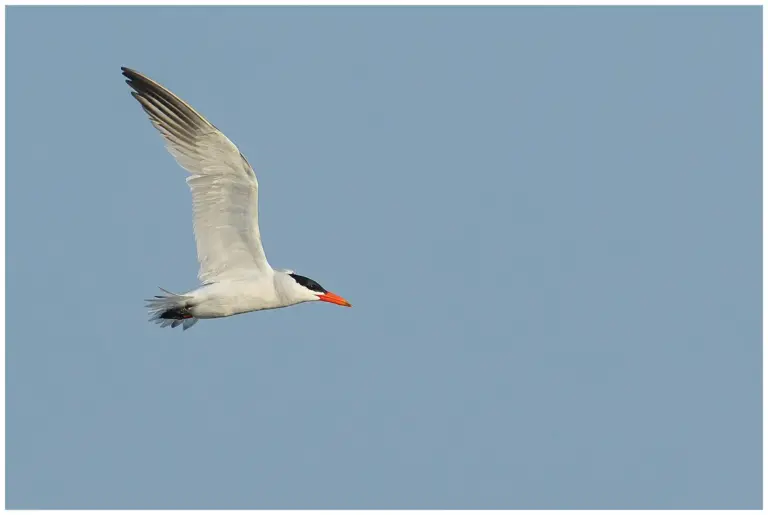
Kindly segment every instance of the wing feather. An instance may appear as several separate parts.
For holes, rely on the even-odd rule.
[[[136,99],[165,140],[167,149],[180,165],[191,174],[187,179],[193,198],[193,223],[200,265],[199,278],[204,283],[225,279],[233,279],[266,272],[270,269],[261,242],[258,224],[258,183],[253,169],[239,150],[226,136],[183,100],[158,83],[136,71],[123,67],[122,71]]]

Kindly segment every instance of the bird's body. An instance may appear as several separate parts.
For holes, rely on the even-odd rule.
[[[317,300],[314,293],[304,293],[301,287],[294,287],[295,281],[287,271],[271,271],[259,277],[227,280],[208,283],[183,295],[191,299],[189,311],[196,318],[202,319],[224,317],[254,311],[284,307],[307,301]]]
[[[287,270],[275,270],[269,265],[262,246],[258,223],[258,183],[254,172],[247,160],[227,137],[185,102],[164,87],[134,70],[122,68],[128,84],[135,90],[132,94],[140,103],[154,125],[165,139],[167,148],[180,165],[191,174],[187,179],[193,198],[193,222],[200,268],[198,276],[202,284],[199,288],[180,295],[168,292],[149,301],[151,319],[163,325],[190,327],[199,319],[224,317],[247,312],[284,307],[304,302],[320,300],[346,306],[351,305],[339,296],[327,291],[314,281]]]
[[[189,310],[194,317],[202,319],[224,317],[253,311],[283,307],[291,304],[285,304],[278,293],[277,287],[274,283],[276,276],[259,279],[244,279],[210,283],[185,294],[192,299],[192,306]]]

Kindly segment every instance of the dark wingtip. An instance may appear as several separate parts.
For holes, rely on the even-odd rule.
[[[130,85],[132,81],[142,80],[142,75],[138,72],[132,69],[127,67],[121,66],[122,75],[127,78],[126,82]]]

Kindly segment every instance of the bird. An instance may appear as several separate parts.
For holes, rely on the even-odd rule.
[[[193,227],[199,264],[199,288],[179,294],[160,288],[162,294],[146,300],[150,321],[165,327],[188,329],[200,320],[226,317],[255,311],[287,307],[306,302],[321,301],[347,307],[352,305],[340,296],[325,289],[317,282],[290,269],[273,269],[268,262],[261,241],[258,220],[258,181],[252,166],[232,141],[186,102],[159,83],[130,68],[121,67],[122,73],[132,90],[131,94],[139,103],[163,138],[168,151],[189,174],[186,180],[192,193]]]

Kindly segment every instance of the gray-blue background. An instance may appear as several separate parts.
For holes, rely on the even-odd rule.
[[[10,8],[7,20],[7,498],[9,508],[757,508],[761,507],[761,10],[747,8]],[[255,166],[261,183],[261,229],[271,264],[295,269],[351,300],[354,309],[315,304],[200,323],[190,332],[163,330],[147,322],[142,300],[162,286],[175,291],[195,288],[197,271],[185,174],[172,160],[119,74],[120,65],[135,67],[171,88],[223,129]]]

